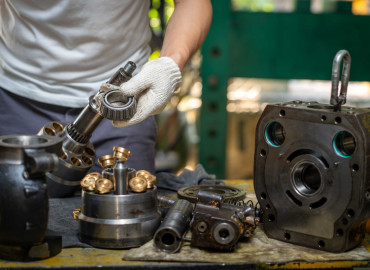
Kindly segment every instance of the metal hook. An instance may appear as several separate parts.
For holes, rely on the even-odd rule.
[[[340,111],[341,105],[346,103],[347,88],[348,86],[350,72],[351,62],[351,57],[348,51],[344,50],[340,50],[335,56],[333,61],[332,74],[332,86],[330,102],[331,105],[334,105],[334,111]],[[338,91],[340,72],[340,68],[342,59],[343,61],[343,67],[341,81],[341,88],[338,96]]]

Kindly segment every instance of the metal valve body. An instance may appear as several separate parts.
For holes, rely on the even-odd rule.
[[[342,107],[340,111],[333,112],[332,106],[311,102],[304,102],[297,101],[276,105],[268,105],[261,116],[256,132],[255,167],[255,191],[264,214],[263,218],[265,230],[269,237],[297,244],[333,252],[342,252],[350,249],[360,244],[365,234],[365,224],[370,215],[370,135],[369,131],[370,121],[370,110]]]
[[[45,173],[56,170],[58,165],[58,155],[60,151],[62,143],[61,139],[42,136],[30,135],[9,135],[0,137],[0,179],[1,183],[0,194],[0,257],[9,260],[31,260],[44,259],[58,254],[61,250],[61,236],[50,236],[46,235],[47,224],[48,220],[48,199],[46,185]]]

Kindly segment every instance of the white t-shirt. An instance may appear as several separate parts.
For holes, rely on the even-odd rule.
[[[45,103],[71,107],[84,107],[88,102],[88,97],[97,92],[101,83],[105,82],[122,66],[128,61],[134,61],[139,68],[147,61],[150,54],[150,48],[148,44],[151,38],[148,14],[150,4],[149,0],[51,0],[0,0],[0,86],[15,94]]]

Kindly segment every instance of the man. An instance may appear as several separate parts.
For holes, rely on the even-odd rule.
[[[171,96],[181,82],[181,70],[192,55],[202,44],[210,26],[212,11],[210,0],[175,0],[175,9],[167,27],[160,58],[145,63],[150,55],[149,43],[151,36],[148,14],[150,4],[149,0],[124,1],[120,0],[103,1],[99,0],[0,0],[0,135],[11,134],[36,134],[46,122],[57,121],[68,123],[72,122],[86,105],[89,97],[97,92],[100,86],[128,61],[134,61],[138,68],[132,79],[121,86],[121,91],[126,95],[134,95],[138,101],[137,112],[131,120],[123,122],[114,122],[115,126],[124,128],[120,129],[112,126],[110,121],[104,119],[95,131],[91,140],[97,152],[97,157],[111,153],[113,146],[122,146],[129,149],[133,154],[127,162],[128,166],[138,170],[143,169],[154,172],[154,149],[156,130],[153,115],[162,111]]]

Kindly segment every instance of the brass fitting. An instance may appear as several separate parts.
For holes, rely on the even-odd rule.
[[[145,178],[141,177],[133,177],[129,182],[129,186],[132,191],[137,193],[144,192],[147,190],[147,180]]]
[[[105,155],[101,157],[98,160],[99,163],[103,169],[110,168],[112,168],[114,165],[115,160],[113,155]]]
[[[80,183],[82,188],[87,191],[94,191],[95,187],[95,182],[101,177],[100,174],[101,173],[95,172],[88,174],[82,179]]]
[[[95,192],[99,194],[104,194],[108,193],[113,189],[113,185],[112,181],[109,180],[104,178],[99,178],[95,183]]]
[[[81,212],[81,207],[77,207],[79,208],[75,208],[73,211],[73,217],[75,220],[79,220],[79,215]]]
[[[127,161],[128,157],[132,156],[131,155],[131,151],[128,150],[122,147],[114,147],[113,149],[114,153],[113,156],[115,159],[119,159],[124,161],[125,162]]]
[[[149,172],[145,170],[140,170],[136,172],[136,176],[139,177],[145,178],[147,181],[147,188],[149,189],[153,188],[156,181],[156,176],[153,175]]]

